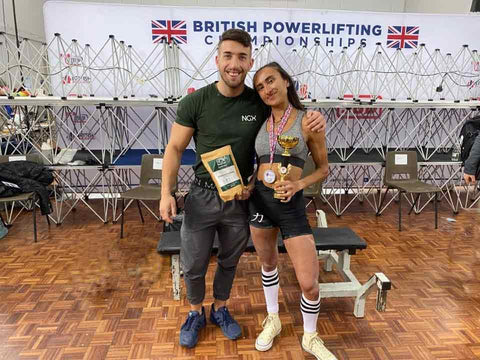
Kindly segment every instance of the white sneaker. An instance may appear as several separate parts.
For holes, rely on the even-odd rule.
[[[318,360],[338,360],[324,345],[323,341],[319,338],[317,333],[315,332],[313,333],[304,333],[302,340],[302,348],[307,352],[313,355]]]
[[[277,313],[269,313],[267,317],[264,320],[262,324],[263,330],[259,335],[256,340],[255,344],[255,348],[259,351],[267,351],[272,347],[274,339],[281,331],[281,322]]]

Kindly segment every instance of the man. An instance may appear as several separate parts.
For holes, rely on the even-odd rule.
[[[234,200],[226,202],[222,201],[208,172],[202,164],[200,155],[230,144],[244,183],[246,185],[253,171],[254,143],[256,135],[266,117],[266,108],[256,93],[244,84],[245,77],[253,65],[251,39],[247,32],[235,28],[224,32],[219,43],[216,63],[220,76],[220,81],[204,87],[187,96],[179,103],[176,120],[172,127],[170,139],[163,158],[162,192],[160,210],[163,220],[170,223],[176,214],[176,207],[172,192],[175,185],[182,154],[193,136],[196,146],[195,178],[186,200],[184,208],[184,219],[181,230],[181,257],[187,294],[191,309],[180,331],[180,345],[193,348],[197,343],[199,330],[207,325],[203,303],[205,295],[205,278],[215,234],[218,233],[219,249],[217,256],[217,267],[213,287],[214,302],[211,307],[210,321],[219,326],[226,337],[236,339],[241,336],[241,328],[230,314],[226,306],[230,293],[238,261],[245,248],[249,237],[247,200],[250,195],[251,187],[247,186],[241,195]],[[325,128],[325,119],[318,113],[310,114],[311,128],[318,131]]]
[[[464,168],[464,179],[467,185],[471,183],[476,183],[477,170],[479,166],[480,162],[480,136],[477,136],[472,146],[468,157],[465,161]]]

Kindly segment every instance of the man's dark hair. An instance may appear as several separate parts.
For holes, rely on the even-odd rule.
[[[231,29],[224,31],[220,38],[220,40],[218,45],[220,48],[220,46],[223,41],[230,40],[235,41],[243,45],[243,46],[251,48],[252,46],[252,41],[251,37],[248,32],[238,29]]]

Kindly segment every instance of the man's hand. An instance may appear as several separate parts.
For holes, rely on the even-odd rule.
[[[318,132],[325,131],[326,129],[326,120],[322,114],[318,111],[313,111],[309,110],[306,114],[306,120],[305,125],[313,132]]]
[[[168,195],[166,196],[162,196],[160,203],[160,213],[161,217],[165,222],[169,223],[173,223],[173,219],[177,214],[177,209],[175,200],[173,196],[172,195]]]
[[[474,175],[464,174],[464,179],[467,185],[471,183],[475,183],[476,181],[476,179]]]

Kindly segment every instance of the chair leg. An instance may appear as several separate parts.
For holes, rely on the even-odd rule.
[[[36,215],[36,203],[35,194],[32,199],[33,214],[33,218],[34,236],[34,241],[36,244],[37,240],[37,232]]]
[[[439,228],[438,227],[438,206],[437,202],[438,192],[435,192],[434,203],[435,220],[435,229]]]
[[[398,195],[399,193],[399,197],[398,212],[399,222],[398,227],[399,225],[399,231],[401,231],[401,203],[402,193],[399,189]]]
[[[137,205],[141,219],[142,223],[144,223],[144,220],[143,215],[141,209],[139,200],[136,200],[137,204]]]
[[[120,238],[123,238],[123,234],[124,220],[124,209],[125,201],[123,197],[121,203],[122,203],[121,208],[121,229]]]
[[[416,205],[419,198],[421,194],[419,193],[418,193],[415,198],[414,202],[408,213],[409,216]]]
[[[48,226],[49,228],[51,224],[50,223],[49,217],[47,213],[46,218]]]
[[[385,194],[382,199],[377,211],[376,215],[378,216],[380,215],[380,211],[383,205],[385,199],[387,195],[389,190],[390,190],[390,187],[387,187]],[[380,198],[381,196],[381,189],[380,191]]]

